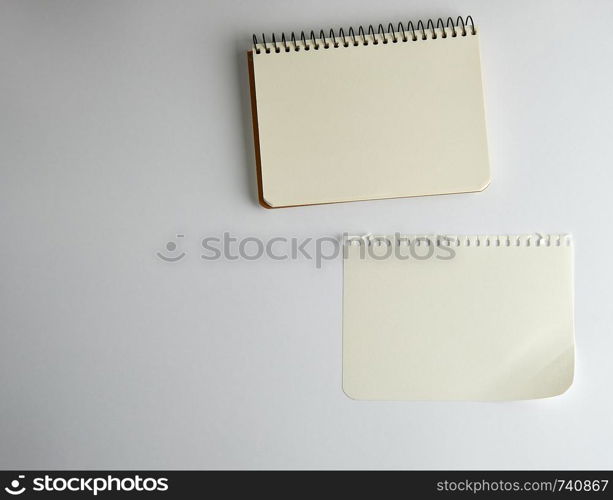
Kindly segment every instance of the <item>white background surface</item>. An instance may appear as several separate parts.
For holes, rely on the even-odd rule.
[[[613,336],[610,204],[613,175],[612,116],[613,3],[604,1],[418,1],[352,2],[346,1],[82,2],[0,2],[0,230],[0,467],[7,468],[613,468],[613,400],[611,394]],[[341,392],[341,259],[326,263],[319,271],[309,261],[205,262],[199,257],[199,239],[229,231],[238,236],[335,236],[343,232],[400,232],[482,233],[573,232],[576,240],[576,313],[577,367],[575,384],[567,394],[551,400],[495,404],[354,402]],[[480,27],[493,182],[484,193],[332,205],[268,211],[256,204],[245,51],[250,47],[250,33],[334,27],[472,13]],[[154,254],[180,231],[188,257],[173,265],[158,261]]]

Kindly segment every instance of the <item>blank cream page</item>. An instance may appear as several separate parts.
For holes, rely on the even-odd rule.
[[[453,238],[450,245],[431,237],[431,245],[408,245],[402,241],[391,245],[348,246],[344,267],[343,358],[343,388],[347,395],[356,399],[379,400],[517,400],[551,397],[562,393],[572,384],[574,369],[573,283],[573,250],[569,237],[564,235],[528,236],[486,236]]]
[[[455,38],[448,28],[445,39],[440,29],[435,40],[427,29],[428,39],[422,41],[420,29],[415,42],[409,33],[406,41],[372,44],[354,46],[350,36],[347,48],[338,36],[339,47],[325,49],[320,39],[320,50],[294,50],[294,45],[288,42],[289,52],[278,42],[279,50],[253,52],[253,61],[263,197],[270,207],[478,191],[486,187],[490,179],[484,110],[478,31],[473,35],[469,28],[465,37],[459,29]]]

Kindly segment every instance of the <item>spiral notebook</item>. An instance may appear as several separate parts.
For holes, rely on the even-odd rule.
[[[573,284],[573,249],[570,235],[472,236],[396,236],[347,238],[345,247],[343,334],[343,387],[346,394],[355,399],[382,400],[513,400],[544,398],[561,394],[572,384],[574,369]]]
[[[254,135],[260,201],[266,208],[414,196],[481,191],[488,185],[490,178],[484,109],[478,29],[470,16],[465,19],[443,19],[404,23],[315,32],[254,36],[253,50],[248,53]]]

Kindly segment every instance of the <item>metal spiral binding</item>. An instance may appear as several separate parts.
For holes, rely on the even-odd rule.
[[[367,246],[434,246],[439,247],[443,246],[462,247],[556,247],[571,246],[573,240],[569,234],[543,234],[538,233],[525,235],[406,235],[397,234],[393,235],[376,235],[368,234],[360,236],[346,236],[345,241],[352,246],[359,246],[363,244]]]
[[[342,27],[336,32],[331,28],[327,37],[322,29],[317,37],[312,29],[309,34],[302,30],[298,36],[293,32],[288,36],[283,32],[279,41],[273,33],[268,41],[262,32],[260,42],[256,34],[252,34],[254,53],[259,54],[263,51],[268,54],[273,52],[277,53],[304,50],[314,50],[364,45],[374,44],[372,45],[403,42],[442,38],[472,35],[477,34],[472,16],[468,15],[465,19],[460,16],[454,21],[450,16],[446,21],[441,18],[418,21],[416,25],[410,21],[405,25],[400,21],[395,28],[391,22],[385,29],[382,23],[375,29],[371,23],[366,30],[361,24],[356,31],[352,26],[346,33]]]

